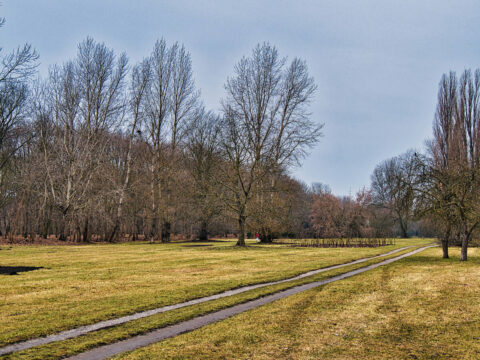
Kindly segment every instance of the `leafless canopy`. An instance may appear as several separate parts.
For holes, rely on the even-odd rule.
[[[308,106],[316,89],[313,78],[309,76],[305,62],[296,58],[286,67],[286,58],[279,57],[277,49],[267,43],[255,47],[251,56],[242,58],[235,68],[235,76],[228,79],[225,87],[227,95],[223,103],[222,148],[229,165],[225,170],[227,175],[224,184],[230,193],[227,202],[236,215],[239,223],[239,245],[245,245],[243,237],[245,222],[249,210],[247,206],[254,193],[263,190],[259,186],[265,178],[272,175],[276,176],[279,172],[299,163],[306,151],[318,141],[323,127],[311,121]]]
[[[3,171],[6,165],[15,154],[25,143],[29,136],[25,136],[27,131],[24,121],[28,107],[29,89],[29,81],[36,72],[37,66],[38,54],[28,43],[23,46],[19,47],[10,53],[2,54],[2,49],[0,46],[0,173]],[[4,25],[5,19],[0,17],[0,28]]]
[[[397,157],[394,157],[383,162],[376,167],[371,177],[372,182],[371,185],[373,203],[380,207],[383,207],[389,211],[400,227],[402,237],[408,237],[409,224],[413,217],[415,197],[413,187],[417,180],[417,176],[415,162],[415,155],[414,151],[410,151]]]

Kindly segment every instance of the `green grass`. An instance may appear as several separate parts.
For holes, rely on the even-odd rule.
[[[323,249],[295,248],[279,245],[252,245],[244,249],[233,246],[233,241],[206,243],[207,247],[191,247],[187,244],[138,244],[63,246],[0,246],[0,266],[39,266],[44,268],[12,276],[0,274],[0,346],[128,314],[147,309],[180,302],[248,284],[280,279],[313,269],[377,254],[409,244],[422,244],[429,240],[399,240],[395,246],[377,248],[347,249]]]
[[[459,262],[459,249],[451,249],[452,258],[448,260],[441,259],[441,249],[434,248],[357,276],[301,293],[192,332],[116,357],[123,360],[156,359],[340,359],[480,359],[480,302],[477,297],[480,292],[480,248],[469,250],[469,260],[464,263]]]

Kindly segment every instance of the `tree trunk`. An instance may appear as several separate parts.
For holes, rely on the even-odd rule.
[[[41,233],[42,238],[47,239],[48,237],[49,232],[50,228],[50,223],[51,221],[49,217],[48,218],[44,220],[42,228]]]
[[[260,234],[260,242],[263,243],[272,243],[274,238],[272,232],[267,228],[262,228]]]
[[[448,250],[449,252],[448,243],[448,238],[447,240],[443,239],[442,242],[443,259],[448,259],[449,257]]]
[[[112,243],[116,241],[117,239],[117,235],[119,231],[120,227],[120,221],[118,217],[117,217],[115,221],[115,224],[112,230],[108,239],[108,242]]]
[[[89,232],[88,221],[88,216],[85,221],[83,235],[83,242],[90,242],[90,240],[89,236],[90,236]]]
[[[461,261],[467,261],[468,241],[469,243],[470,237],[471,236],[467,234],[462,237],[461,252],[460,262]]]
[[[62,219],[60,224],[60,228],[59,231],[58,240],[62,241],[66,241],[67,239],[65,232],[66,222],[66,218],[65,214],[63,214]]]
[[[208,240],[207,222],[206,221],[202,221],[201,224],[200,232],[199,233],[198,238],[200,241],[204,241]]]
[[[245,246],[245,216],[239,216],[238,222],[239,226],[239,231],[237,243],[236,245],[239,246]]]
[[[80,243],[82,240],[82,233],[79,225],[77,225],[76,228],[74,235],[74,237],[73,241],[76,242]]]
[[[155,239],[156,241],[157,235],[157,231],[158,225],[157,227],[158,220],[156,216],[153,216],[151,225],[150,234],[150,243],[153,243]]]
[[[139,216],[135,215],[134,220],[134,233],[135,239],[136,239],[140,238],[137,236],[140,234],[144,235],[146,234],[145,227],[145,219],[141,216]]]
[[[164,221],[162,222],[161,237],[161,242],[164,243],[170,242],[170,237],[171,223],[168,221]]]
[[[462,234],[461,230],[458,230],[456,236],[455,235],[453,245],[456,246],[461,246],[462,242]]]
[[[449,247],[448,249],[450,236],[451,235],[451,231],[450,227],[448,227],[441,242],[442,242],[442,246],[443,256],[444,259],[448,259],[449,257],[449,253],[448,255]]]
[[[120,222],[122,218],[123,212],[123,205],[130,180],[131,167],[132,155],[132,148],[133,140],[137,123],[138,116],[138,112],[135,113],[129,137],[129,141],[127,150],[126,163],[126,168],[124,181],[120,192],[114,228],[113,228],[108,240],[110,242],[114,242],[117,238],[120,228]]]
[[[157,205],[155,197],[155,186],[156,170],[155,172],[156,167],[155,166],[156,162],[155,161],[156,159],[155,154],[152,158],[152,162],[150,167],[152,176],[150,184],[151,202],[151,213],[152,215],[150,233],[150,243],[154,243],[153,242],[157,237],[157,224],[158,220],[157,215]]]
[[[408,238],[408,230],[407,225],[405,220],[404,222],[402,218],[400,218],[400,226],[401,230],[402,238]]]

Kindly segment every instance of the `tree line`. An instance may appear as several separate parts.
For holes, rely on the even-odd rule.
[[[468,246],[477,234],[480,222],[480,70],[473,71],[466,69],[459,77],[453,72],[443,75],[440,79],[435,116],[433,123],[433,137],[426,142],[426,148],[424,152],[411,151],[386,161],[377,166],[372,177],[372,190],[395,215],[405,235],[411,220],[420,219],[430,223],[437,237],[441,240],[444,259],[449,257],[448,251],[449,245],[461,245],[461,261],[467,260]]]
[[[51,66],[45,79],[37,75],[39,55],[28,43],[7,54],[0,52],[0,230],[3,237],[21,237],[32,240],[54,236],[59,240],[80,241],[134,239],[168,242],[174,236],[204,240],[210,235],[237,234],[239,245],[245,245],[245,234],[259,233],[261,241],[268,242],[279,236],[346,238],[434,235],[442,240],[444,257],[448,257],[448,244],[462,245],[462,260],[466,260],[468,245],[476,234],[480,222],[479,207],[479,102],[480,72],[467,70],[458,79],[455,73],[446,74],[441,79],[432,137],[423,153],[414,150],[380,163],[373,172],[371,186],[354,196],[340,197],[333,195],[326,185],[307,186],[289,175],[321,137],[323,125],[313,121],[309,108],[317,87],[304,60],[282,58],[275,47],[267,43],[259,44],[236,64],[232,76],[225,81],[225,93],[219,113],[206,109],[194,81],[190,53],[180,44],[158,40],[144,60],[131,65],[126,54],[117,54],[103,43],[88,38],[78,45],[77,56],[63,63]]]
[[[288,175],[289,169],[298,164],[320,137],[322,126],[312,121],[308,108],[316,87],[304,61],[295,57],[291,62],[279,55],[276,48],[267,43],[257,45],[249,56],[243,57],[235,66],[233,75],[225,82],[225,96],[218,114],[205,109],[194,81],[190,53],[179,43],[168,44],[163,38],[156,42],[150,54],[137,64],[130,65],[126,54],[117,54],[103,43],[88,38],[79,44],[76,57],[50,67],[47,77],[42,79],[37,75],[38,55],[29,44],[3,56],[0,74],[0,232],[5,237],[23,236],[32,240],[54,235],[58,240],[90,241],[94,238],[109,241],[141,238],[169,242],[172,234],[205,240],[209,234],[238,234],[238,245],[245,245],[245,233],[250,229],[260,232],[263,241],[272,241],[276,232],[302,221],[291,214],[304,187]]]

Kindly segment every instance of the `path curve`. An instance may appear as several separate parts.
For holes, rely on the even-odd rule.
[[[184,333],[193,331],[206,325],[214,323],[244,312],[292,295],[320,286],[356,275],[399,260],[415,254],[432,247],[436,247],[438,245],[429,245],[387,260],[341,274],[327,279],[298,286],[285,290],[254,300],[253,300],[205,315],[201,316],[150,332],[146,334],[133,337],[113,344],[101,346],[77,355],[67,358],[67,360],[102,360],[119,354],[128,351],[134,350]]]
[[[371,257],[355,260],[351,262],[340,264],[309,271],[293,277],[276,281],[254,284],[226,291],[209,296],[195,299],[180,303],[152,309],[113,319],[103,321],[89,325],[82,326],[43,337],[37,338],[16,343],[0,348],[0,356],[3,355],[58,341],[61,341],[80,336],[90,332],[126,323],[132,321],[173,310],[235,295],[248,291],[264,287],[297,280],[323,272],[361,263],[377,258],[387,256],[410,248],[413,246],[407,246]]]

